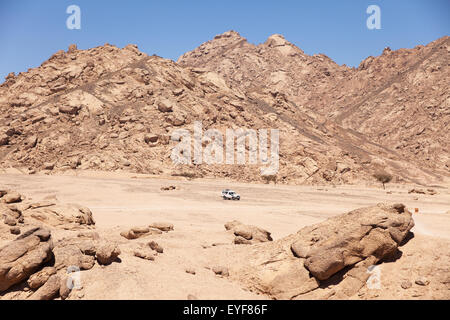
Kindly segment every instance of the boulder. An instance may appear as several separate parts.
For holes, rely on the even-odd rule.
[[[61,283],[60,277],[58,275],[54,274],[46,281],[44,285],[43,285],[27,299],[31,300],[51,300],[57,297],[59,294]]]
[[[23,211],[23,215],[27,218],[55,227],[61,227],[65,229],[76,229],[82,226],[88,226],[95,225],[92,213],[88,208],[74,204],[58,204],[57,202],[47,201],[37,203],[33,203]]]
[[[77,238],[66,238],[57,242],[53,251],[54,252],[55,260],[54,267],[58,270],[66,270],[70,267],[76,267],[82,270],[88,270],[92,268],[95,264],[95,260],[96,248],[93,242],[89,240],[85,240]]]
[[[9,216],[5,216],[4,221],[5,224],[12,227],[16,226],[17,222],[13,217]]]
[[[314,231],[319,241],[310,244],[309,252],[306,257],[305,266],[318,280],[325,280],[347,266],[352,265],[370,256],[374,256],[379,261],[396,253],[398,245],[403,241],[409,231],[414,225],[411,215],[404,207],[397,204],[393,206],[381,205],[373,207],[360,209],[352,211],[347,214],[329,220]],[[307,238],[301,237],[298,241],[306,242]]]
[[[0,214],[4,217],[10,217],[16,220],[17,222],[22,223],[23,221],[22,211],[22,207],[23,203],[13,204],[9,204],[1,203],[0,201]]]
[[[61,278],[59,292],[59,296],[60,296],[62,300],[64,300],[68,298],[72,290],[73,282],[68,276],[62,276]],[[71,287],[69,287],[69,285],[70,283]]]
[[[301,241],[296,241],[298,242],[294,242],[291,246],[291,250],[294,255],[295,256],[299,258],[306,258],[308,255],[309,251],[309,247],[304,245],[305,244]]]
[[[22,201],[22,196],[17,192],[13,191],[9,191],[2,197],[2,201],[8,204],[13,203],[17,203]]]
[[[121,251],[117,245],[112,243],[104,243],[98,247],[96,254],[96,258],[100,265],[108,265],[115,261],[121,253]]]
[[[36,273],[31,276],[30,277],[27,282],[29,287],[34,290],[38,289],[40,287],[46,283],[49,278],[57,272],[56,268],[52,267],[44,267],[43,269]]]
[[[33,228],[6,245],[0,249],[0,292],[7,290],[12,286],[21,282],[29,278],[32,274],[41,269],[43,265],[53,258],[52,250],[53,246],[50,233],[49,231],[41,228]]]
[[[153,261],[155,258],[154,254],[150,251],[146,249],[139,248],[134,251],[134,256],[141,258],[141,259]]]
[[[272,241],[271,237],[270,232],[258,227],[250,225],[245,225],[240,222],[235,220],[225,224],[225,229],[233,232],[235,236],[234,243],[237,244],[250,244],[262,242]]]
[[[388,205],[383,203],[378,205],[355,210],[314,225],[305,227],[296,233],[279,240],[262,243],[249,250],[242,252],[239,258],[249,262],[245,265],[233,271],[233,277],[250,289],[256,290],[277,299],[288,299],[329,298],[328,293],[337,299],[347,299],[357,293],[366,283],[370,275],[368,271],[370,267],[397,256],[399,246],[403,244],[409,232],[414,225],[411,213],[402,204]],[[242,236],[249,236],[238,229],[239,224],[235,221],[226,224],[226,228],[230,230],[238,230],[242,240],[250,241]],[[335,291],[325,289],[331,284],[337,286]]]

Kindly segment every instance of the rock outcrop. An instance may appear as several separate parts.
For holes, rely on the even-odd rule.
[[[7,290],[12,286],[25,280],[51,260],[53,256],[53,245],[49,231],[41,228],[35,228],[28,231],[16,239],[0,249],[0,292]]]
[[[54,227],[60,227],[66,229],[78,229],[83,226],[92,226],[96,224],[93,218],[92,213],[88,208],[74,204],[62,204],[50,201],[44,201],[37,203],[32,203],[27,205],[21,210],[25,218],[29,218],[32,221]]]
[[[1,241],[10,239],[16,234],[23,233],[0,248],[0,293],[4,294],[14,287],[14,299],[48,300],[60,297],[64,299],[69,298],[73,287],[69,285],[69,273],[92,269],[97,261],[100,265],[108,265],[117,260],[121,252],[116,243],[102,239],[94,229],[95,227],[92,213],[88,208],[76,205],[44,201],[37,203],[23,201],[19,203],[0,202],[0,213],[4,218],[5,226],[18,225],[9,229],[0,224],[0,237]],[[0,191],[1,197],[18,194],[12,191]],[[57,240],[52,237],[52,233],[57,234]],[[12,228],[17,229],[19,232],[13,232]]]
[[[272,239],[269,232],[265,230],[255,226],[242,224],[241,222],[235,220],[225,224],[225,229],[232,232],[235,236],[234,243],[237,244],[250,244],[262,242],[272,241]]]
[[[342,215],[331,218],[321,223],[303,228],[297,233],[273,242],[254,245],[249,247],[246,260],[251,266],[232,271],[233,278],[237,279],[249,287],[270,295],[277,299],[299,299],[306,298],[314,293],[315,298],[321,297],[348,298],[355,294],[366,282],[370,275],[368,268],[389,259],[395,259],[398,253],[398,248],[407,238],[409,231],[414,225],[411,213],[401,204],[393,205],[380,204],[376,206],[358,209]],[[336,285],[336,291],[331,290]]]

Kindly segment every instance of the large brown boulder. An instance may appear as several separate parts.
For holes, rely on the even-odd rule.
[[[26,206],[22,212],[25,217],[50,226],[63,228],[64,229],[77,229],[83,226],[88,226],[95,225],[92,213],[88,208],[74,204],[60,204],[50,201],[43,201],[38,203],[33,203]]]
[[[368,268],[384,260],[395,258],[398,248],[405,240],[410,230],[414,225],[411,213],[402,205],[390,205],[380,204],[376,206],[358,209],[314,225],[303,228],[295,234],[276,241],[256,244],[243,251],[236,251],[236,259],[247,261],[246,266],[237,268],[232,274],[234,278],[250,288],[267,294],[277,299],[330,298],[332,293],[327,287],[331,284],[337,286],[332,298],[347,298],[357,293],[365,284],[370,275]],[[241,232],[239,237],[246,240],[246,234]],[[237,225],[232,223],[227,225],[234,230]]]
[[[57,297],[59,294],[60,289],[61,285],[61,281],[59,275],[54,274],[36,291],[27,299],[32,300],[51,300]]]
[[[4,195],[2,197],[2,201],[8,204],[13,203],[21,202],[22,200],[22,196],[17,192],[13,191],[9,191]]]
[[[38,272],[37,272],[31,276],[30,277],[27,282],[29,287],[34,290],[38,289],[40,287],[47,282],[48,279],[57,272],[56,268],[52,267],[46,267],[44,268]]]
[[[328,220],[315,229],[312,235],[300,235],[298,239],[292,246],[294,254],[296,245],[302,244],[307,247],[305,266],[318,280],[326,280],[332,275],[349,265],[353,265],[373,255],[378,261],[395,254],[398,246],[405,238],[408,232],[414,225],[411,215],[402,205],[390,206],[380,206],[358,209],[341,216]]]
[[[262,242],[272,241],[271,233],[261,228],[255,226],[242,224],[241,222],[235,220],[225,224],[225,229],[233,232],[235,236],[234,243],[237,244],[250,244]]]
[[[50,233],[49,231],[41,228],[34,228],[24,234],[0,249],[0,292],[7,290],[12,286],[25,280],[34,273],[43,267],[53,257],[52,250],[53,246]]]
[[[115,261],[121,253],[121,251],[117,245],[112,243],[102,243],[97,250],[96,255],[97,260],[99,264],[104,265],[108,265]]]
[[[87,239],[87,240],[80,238],[70,238],[66,239],[63,239],[57,242],[53,251],[55,258],[55,262],[54,267],[58,270],[66,270],[70,267],[76,267],[82,270],[88,270],[92,268],[95,264],[96,245],[94,241]]]
[[[0,220],[1,220],[7,225],[12,226],[16,226],[18,222],[19,223],[23,222],[23,217],[21,212],[17,207],[16,209],[15,204],[11,205],[6,204],[0,202]]]

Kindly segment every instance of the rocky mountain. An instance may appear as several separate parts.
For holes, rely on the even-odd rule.
[[[183,55],[178,62],[185,66],[201,67],[221,74],[233,87],[243,89],[247,95],[263,100],[275,107],[279,106],[279,97],[283,97],[290,107],[278,110],[290,118],[292,113],[299,114],[306,113],[320,123],[325,124],[331,123],[382,147],[390,154],[395,154],[430,172],[448,176],[450,168],[449,148],[450,134],[449,126],[450,118],[449,69],[450,38],[446,36],[425,46],[418,46],[413,49],[402,49],[395,51],[385,48],[381,56],[365,58],[357,69],[344,66],[339,66],[323,54],[308,56],[300,49],[287,41],[280,35],[272,35],[265,43],[258,45],[250,44],[236,32],[231,31],[216,37],[194,50]]]
[[[175,129],[185,129],[192,135],[195,121],[201,121],[203,130],[216,129],[225,135],[227,129],[280,129],[280,163],[276,181],[284,183],[352,183],[358,181],[375,181],[371,174],[380,169],[393,173],[394,181],[432,182],[449,175],[448,130],[449,111],[448,86],[448,37],[412,50],[385,51],[381,57],[365,59],[357,70],[338,65],[324,55],[309,56],[279,35],[272,36],[263,44],[257,46],[250,44],[236,32],[226,32],[180,58],[178,63],[140,52],[136,46],[129,45],[122,49],[108,44],[88,50],[78,50],[74,44],[66,51],[59,51],[38,67],[16,75],[12,72],[0,86],[0,168],[6,169],[12,167],[30,173],[39,172],[48,173],[84,169],[113,171],[124,170],[132,172],[192,177],[225,177],[246,181],[262,181],[259,164],[175,164],[171,158],[172,150],[180,141],[170,138]],[[206,150],[211,141],[204,137],[202,147]]]

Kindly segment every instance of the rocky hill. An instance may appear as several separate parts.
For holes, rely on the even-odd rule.
[[[387,50],[379,57],[366,59],[357,70],[339,66],[324,55],[309,56],[277,34],[258,46],[254,46],[234,32],[226,32],[180,58],[178,63],[140,52],[133,44],[121,49],[108,44],[88,50],[78,50],[74,44],[66,51],[59,51],[39,67],[17,75],[11,73],[0,87],[0,168],[16,168],[28,173],[41,172],[47,173],[84,169],[112,171],[125,170],[130,172],[197,177],[225,177],[246,181],[262,181],[259,165],[194,164],[178,165],[171,160],[171,152],[178,142],[170,138],[174,130],[183,128],[192,133],[194,121],[201,121],[204,130],[216,129],[225,134],[227,128],[280,129],[280,167],[276,179],[283,183],[349,183],[373,180],[372,174],[381,168],[394,174],[394,181],[435,182],[443,176],[449,176],[448,129],[449,111],[448,100],[448,36],[425,47],[394,52]],[[205,138],[203,148],[209,146]]]
[[[446,36],[425,46],[418,46],[413,49],[402,49],[395,51],[385,48],[380,56],[366,58],[357,69],[344,66],[339,66],[323,54],[309,56],[279,35],[270,36],[265,43],[258,45],[250,44],[236,32],[232,31],[220,35],[181,57],[178,62],[185,66],[199,66],[220,73],[233,87],[243,89],[247,95],[263,100],[276,107],[280,96],[291,106],[280,112],[298,114],[305,113],[324,124],[332,123],[382,147],[390,154],[395,154],[424,169],[439,175],[448,175],[450,170],[449,145],[450,99],[448,79],[450,74],[449,62],[450,50],[450,38]]]

